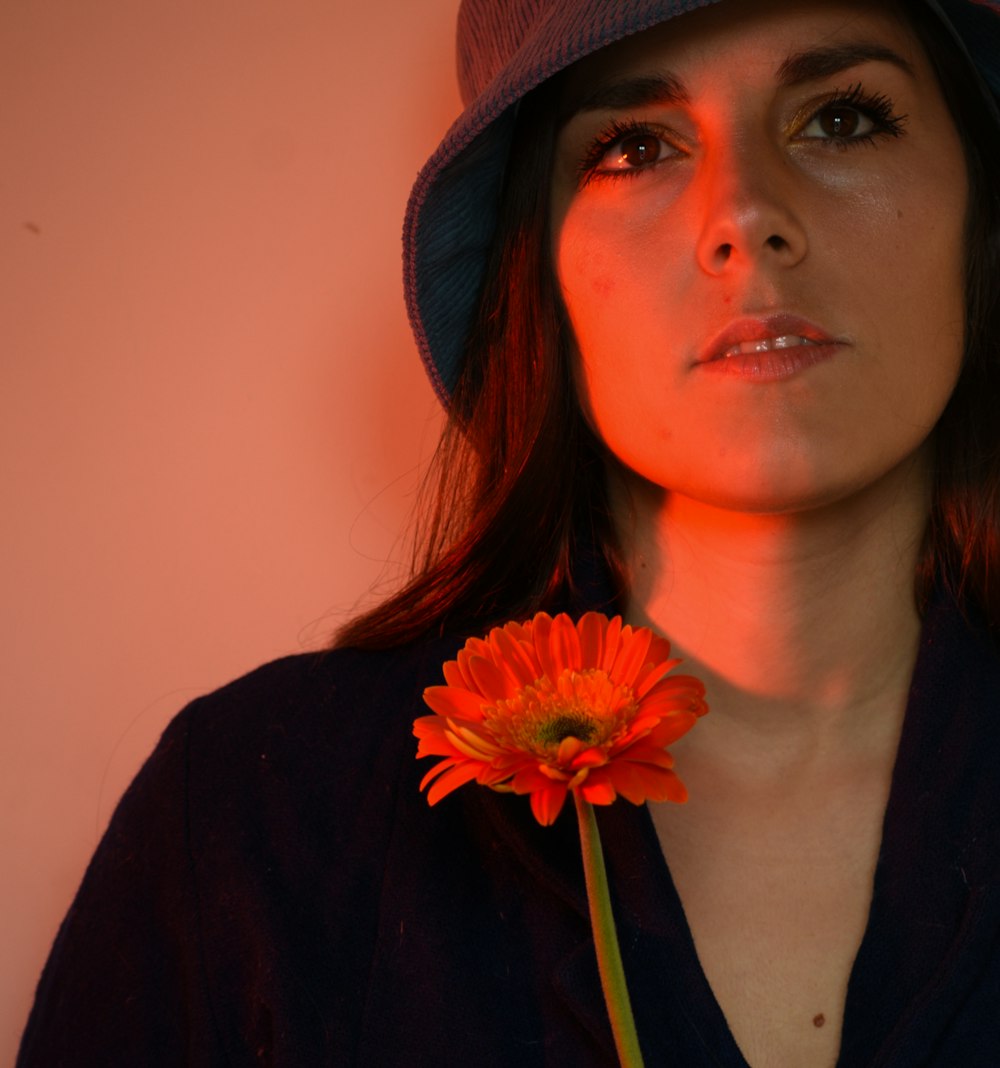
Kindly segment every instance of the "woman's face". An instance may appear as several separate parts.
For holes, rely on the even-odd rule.
[[[624,468],[649,483],[724,508],[777,513],[829,504],[874,483],[920,451],[953,389],[963,355],[963,263],[967,178],[961,144],[930,66],[915,36],[893,7],[864,0],[724,0],[606,49],[569,72],[562,99],[569,116],[559,131],[552,198],[554,263],[576,342],[578,390],[588,419]]]

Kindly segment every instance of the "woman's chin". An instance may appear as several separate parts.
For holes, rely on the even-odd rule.
[[[715,470],[710,478],[664,479],[662,483],[626,471],[624,481],[634,504],[641,511],[668,511],[676,516],[701,510],[723,514],[734,524],[739,524],[739,518],[792,517],[816,518],[819,513],[855,512],[859,504],[868,507],[884,494],[897,495],[903,482],[921,481],[926,467],[915,456],[885,470],[867,470],[850,474],[844,470],[814,471],[794,470],[741,469],[731,473]]]

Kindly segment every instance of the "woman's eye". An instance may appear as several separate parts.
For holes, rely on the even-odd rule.
[[[592,182],[638,177],[651,171],[664,162],[677,159],[687,154],[685,137],[671,128],[639,118],[618,118],[613,119],[584,146],[577,167],[579,189]]]
[[[856,108],[845,105],[833,105],[821,109],[801,131],[801,136],[811,138],[845,140],[869,137],[876,129],[876,124],[873,119]]]
[[[677,154],[677,150],[662,139],[651,133],[635,133],[621,138],[604,151],[595,169],[599,172],[608,173],[619,173],[639,170],[659,162],[668,157]]]
[[[892,100],[884,94],[867,92],[859,83],[844,92],[837,92],[809,114],[796,136],[800,139],[826,142],[844,147],[857,143],[869,143],[880,137],[893,138],[903,135],[907,117],[896,113]]]

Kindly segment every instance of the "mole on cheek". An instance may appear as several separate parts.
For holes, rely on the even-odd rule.
[[[818,1028],[824,1026],[825,1022],[825,1015],[821,1013],[816,1015],[813,1019],[813,1025]]]

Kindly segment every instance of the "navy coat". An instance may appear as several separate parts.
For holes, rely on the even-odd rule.
[[[18,1066],[389,1066],[603,1066],[615,1063],[589,932],[575,820],[570,806],[550,829],[535,824],[526,800],[469,784],[430,809],[417,784],[431,762],[416,763],[412,720],[427,711],[420,696],[460,645],[450,639],[383,654],[345,650],[280,659],[190,705],[176,719],[121,802],[58,936],[24,1038]],[[989,642],[971,630],[949,603],[928,610],[886,816],[869,923],[849,982],[841,1066],[980,1068],[1000,1065],[1000,663]],[[647,1065],[746,1067],[701,969],[647,810],[623,801],[599,812],[629,984]]]

